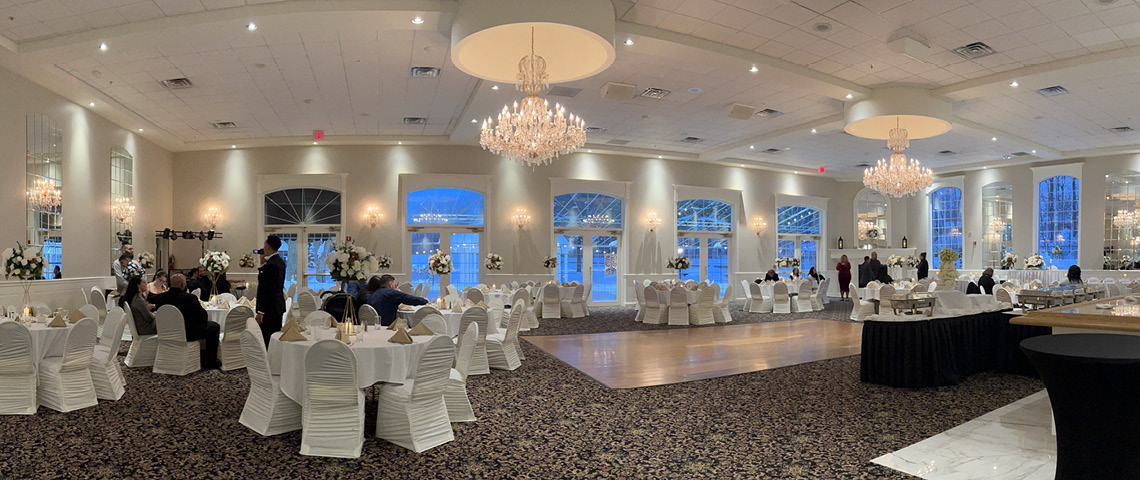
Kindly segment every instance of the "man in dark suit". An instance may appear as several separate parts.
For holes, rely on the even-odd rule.
[[[987,268],[979,279],[977,284],[981,291],[988,295],[992,295],[996,283],[993,277],[993,268]]]
[[[879,272],[883,266],[877,257],[877,252],[872,252],[870,258],[871,272],[873,277],[878,277]]]
[[[396,282],[393,276],[385,274],[379,280],[382,287],[367,297],[367,303],[375,309],[380,316],[381,324],[385,326],[391,325],[395,320],[398,314],[398,307],[402,304],[415,306],[430,303],[427,299],[408,294],[396,289]]]
[[[917,267],[917,279],[921,280],[928,277],[929,271],[929,266],[928,262],[926,258],[926,252],[920,253],[919,261]]]
[[[262,264],[258,271],[257,308],[256,320],[261,327],[263,337],[266,343],[267,347],[272,334],[281,330],[285,309],[284,284],[286,273],[286,265],[284,261],[278,254],[282,241],[277,235],[269,235],[266,240],[260,253]]]
[[[867,284],[874,279],[876,275],[871,268],[870,257],[866,256],[865,255],[863,263],[858,266],[858,288],[865,288]]]
[[[186,277],[181,274],[174,274],[170,279],[170,289],[166,292],[150,297],[150,301],[157,307],[171,305],[178,309],[184,318],[187,341],[201,341],[203,345],[200,362],[203,369],[219,368],[221,363],[217,360],[220,326],[215,322],[209,321],[207,312],[202,306],[199,298],[186,291]]]

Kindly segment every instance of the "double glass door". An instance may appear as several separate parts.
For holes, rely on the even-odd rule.
[[[480,251],[480,232],[455,232],[441,229],[434,231],[428,230],[410,233],[411,257],[411,279],[412,284],[427,283],[429,288],[426,298],[433,299],[440,297],[440,287],[450,284],[461,290],[466,287],[474,287],[480,283],[479,279],[482,266]],[[452,254],[453,270],[450,275],[437,276],[428,272],[428,259],[438,251]]]
[[[619,270],[620,236],[612,235],[595,235],[584,232],[579,234],[568,233],[557,235],[557,255],[558,259],[557,278],[560,283],[576,281],[580,283],[592,285],[591,302],[617,302]]]
[[[692,235],[678,238],[678,255],[683,255],[690,259],[691,263],[690,268],[678,271],[678,278],[683,281],[692,280],[719,284],[722,295],[729,282],[729,257],[730,239],[719,235]]]
[[[781,236],[777,242],[777,257],[788,257],[801,259],[799,268],[802,276],[806,276],[809,271],[812,267],[817,267],[817,258],[819,247],[819,238],[814,236],[806,237],[785,237]],[[793,267],[778,267],[778,273],[783,276],[791,275]]]
[[[276,235],[283,241],[279,254],[286,264],[285,289],[295,284],[317,291],[322,289],[327,290],[336,285],[329,274],[325,259],[333,250],[339,235],[337,231],[330,231],[330,227],[295,227],[272,229],[267,229],[267,233]]]

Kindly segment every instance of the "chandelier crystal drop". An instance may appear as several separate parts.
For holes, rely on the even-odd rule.
[[[571,153],[586,145],[585,121],[572,114],[567,115],[566,109],[557,103],[551,111],[548,101],[538,95],[547,87],[546,61],[534,53],[534,31],[532,27],[531,54],[520,59],[516,88],[527,95],[521,103],[515,102],[512,109],[505,106],[498,116],[497,122],[488,117],[481,126],[480,145],[494,154],[507,156],[513,160],[533,167],[548,164],[561,155]]]
[[[38,210],[45,211],[53,210],[61,206],[62,202],[62,195],[60,190],[54,186],[54,182],[44,179],[38,179],[32,188],[28,190],[27,195],[29,203]]]
[[[933,174],[929,168],[922,168],[918,160],[912,159],[908,160],[903,152],[909,145],[907,130],[898,126],[898,119],[896,119],[896,128],[889,131],[888,147],[894,152],[888,159],[882,159],[878,161],[876,166],[865,170],[863,180],[865,186],[893,198],[900,198],[913,195],[919,191],[931,186],[933,182]]]
[[[614,220],[607,214],[592,214],[585,217],[582,221],[583,225],[589,228],[603,228],[609,225]]]
[[[118,198],[112,206],[112,216],[117,219],[119,223],[132,226],[136,207],[131,202],[131,198]]]
[[[1113,217],[1112,222],[1113,226],[1121,229],[1128,228],[1134,228],[1140,221],[1140,210],[1126,211],[1128,210],[1118,210],[1116,214]]]

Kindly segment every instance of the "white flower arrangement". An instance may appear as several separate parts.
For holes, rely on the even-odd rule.
[[[492,253],[488,253],[484,264],[485,268],[489,270],[501,270],[503,265],[503,260],[501,256],[497,254]]]
[[[941,263],[953,263],[957,261],[959,257],[958,253],[954,250],[949,248],[943,248],[938,252],[938,256]]]
[[[550,256],[549,255],[544,257],[543,264],[544,267],[550,269],[556,268],[558,264],[558,261],[556,257]]]
[[[370,273],[378,269],[378,260],[374,254],[367,252],[365,248],[346,242],[335,244],[331,253],[325,257],[325,262],[332,280],[339,282],[357,282],[366,279]]]
[[[206,271],[211,274],[216,276],[224,273],[229,269],[230,257],[227,253],[219,251],[208,251],[199,261],[200,265],[205,267]]]
[[[1060,245],[1054,245],[1051,251],[1053,257],[1059,257],[1063,255],[1063,251]]]
[[[156,259],[154,254],[150,252],[142,252],[138,258],[139,265],[145,270],[149,270],[156,267]]]
[[[437,252],[429,257],[428,262],[428,272],[433,275],[443,275],[450,274],[453,270],[452,258],[450,254],[445,254],[438,250]]]
[[[386,254],[376,256],[378,269],[386,269],[391,268],[392,260],[391,256]]]
[[[906,266],[910,268],[916,268],[919,262],[914,256],[907,256],[905,262]]]
[[[41,250],[29,246],[25,246],[17,243],[17,247],[6,249],[0,254],[4,262],[5,278],[15,277],[21,280],[31,280],[41,278],[46,262],[42,255]]]
[[[1001,265],[1003,269],[1012,269],[1017,262],[1018,261],[1018,257],[1012,253],[1006,253],[1001,260]]]
[[[780,257],[776,259],[776,266],[780,268],[792,268],[800,266],[800,262],[798,258],[792,257]]]
[[[903,257],[895,255],[890,255],[886,260],[886,266],[891,267],[903,267],[905,263],[905,259]]]
[[[1040,269],[1044,268],[1045,264],[1043,257],[1039,254],[1035,253],[1024,260],[1024,267],[1027,269]]]
[[[683,255],[679,255],[668,260],[666,268],[671,269],[682,270],[687,269],[691,267],[691,260],[687,257]]]
[[[878,238],[880,233],[878,229],[873,227],[873,228],[868,229],[865,234],[866,238],[871,239],[876,239]]]
[[[252,253],[244,253],[239,259],[239,267],[244,268],[256,268],[257,265]]]

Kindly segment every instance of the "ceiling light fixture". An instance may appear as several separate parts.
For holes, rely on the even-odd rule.
[[[755,148],[755,146],[754,145],[750,145],[749,148],[750,149],[754,150]]]
[[[61,190],[55,186],[54,181],[42,178],[35,181],[34,187],[27,191],[28,200],[30,205],[41,211],[49,211],[61,206],[62,200]]]
[[[624,41],[624,45],[629,46],[630,46],[634,45],[634,41],[632,38],[628,38]]]
[[[1125,210],[1118,210],[1112,219],[1112,225],[1120,229],[1136,227],[1139,222],[1140,224],[1140,210],[1127,211]]]
[[[89,102],[88,106],[93,107],[95,106],[95,103],[93,102]]]
[[[478,119],[474,119],[474,117],[471,121],[471,123],[478,123]]]
[[[252,22],[251,22],[247,25],[247,29],[250,31],[254,31],[258,28],[256,24]]]
[[[424,20],[421,16],[417,16],[412,19],[412,23],[417,25],[425,23],[424,22]]]
[[[318,145],[318,142],[315,141],[311,143],[314,145]]]
[[[813,134],[817,133],[817,129],[813,128],[809,131]]]
[[[845,96],[846,99],[853,99],[854,97],[855,96],[851,93],[847,93]]]
[[[144,129],[140,128],[136,130],[141,133],[142,131],[143,133]]]
[[[231,145],[230,149],[231,147],[231,149],[235,149],[238,147],[235,145]]]
[[[759,72],[759,70],[758,66],[754,65],[753,64],[749,70],[751,73],[755,73]]]
[[[398,141],[397,144],[398,145],[402,145],[402,141]]]
[[[1038,152],[1035,150],[1031,150],[1031,154],[1035,154]]]
[[[499,86],[497,85],[493,85],[490,89],[496,91],[499,90]]]
[[[1019,83],[1015,80],[1010,83],[1010,87],[1018,87],[1019,85]]]
[[[133,221],[136,207],[131,203],[131,199],[123,197],[117,199],[112,206],[112,216],[118,220],[122,224],[129,226],[133,224]]]
[[[912,159],[908,160],[903,151],[910,146],[907,130],[900,127],[900,121],[896,118],[896,128],[889,131],[888,146],[894,153],[888,159],[880,159],[875,167],[865,169],[863,181],[864,185],[882,194],[895,198],[900,198],[913,195],[917,192],[932,185],[933,181],[932,171],[928,168],[922,168],[918,160]]]
[[[994,137],[990,138],[991,142],[995,142],[997,141],[997,137],[996,136]]]
[[[531,53],[520,60],[516,87],[527,95],[520,104],[515,102],[512,112],[505,105],[496,122],[489,118],[483,122],[479,145],[494,154],[506,156],[517,162],[532,166],[549,164],[560,155],[572,153],[586,144],[585,121],[571,113],[567,115],[566,109],[557,103],[552,111],[548,102],[539,95],[548,85],[545,59],[534,52],[534,27],[531,31]]]
[[[107,51],[108,49],[108,45],[104,42],[100,44],[99,49],[101,51]]]

